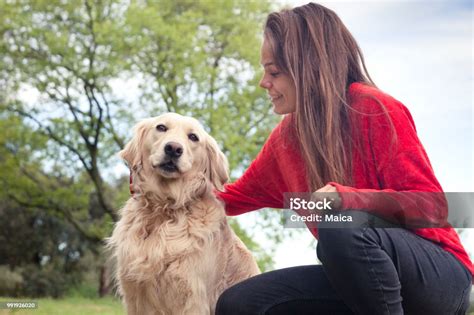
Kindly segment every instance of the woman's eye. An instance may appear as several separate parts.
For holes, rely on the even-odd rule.
[[[188,137],[191,141],[196,142],[200,141],[199,140],[198,136],[196,134],[192,133],[188,135]]]
[[[164,125],[162,124],[160,124],[156,126],[156,129],[161,132],[166,132],[168,128]]]
[[[273,77],[277,77],[280,73],[281,72],[274,72],[269,74]]]

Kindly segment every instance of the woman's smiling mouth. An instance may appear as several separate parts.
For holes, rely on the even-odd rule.
[[[282,95],[278,95],[274,96],[269,95],[271,102],[274,102],[282,98]]]

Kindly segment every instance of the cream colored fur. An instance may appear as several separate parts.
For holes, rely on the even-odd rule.
[[[147,119],[136,125],[134,137],[121,153],[132,171],[134,195],[120,211],[121,218],[117,223],[112,235],[107,241],[117,261],[116,276],[120,293],[123,298],[128,314],[170,314],[185,315],[213,314],[218,297],[228,287],[260,272],[250,252],[230,228],[226,220],[223,204],[214,197],[213,189],[220,189],[227,180],[227,160],[215,142],[195,119],[170,113],[158,117]],[[176,163],[179,172],[168,172],[158,167],[166,157],[163,147],[170,142],[182,145],[183,152]],[[190,139],[191,133],[198,137],[198,142]],[[161,132],[157,127],[163,124],[167,129]]]

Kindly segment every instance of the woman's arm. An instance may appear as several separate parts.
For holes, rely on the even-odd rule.
[[[226,214],[232,216],[241,214],[258,209],[266,207],[279,208],[283,206],[282,194],[278,193],[278,189],[274,183],[282,183],[281,173],[276,163],[272,148],[274,140],[277,136],[275,131],[280,127],[278,125],[272,132],[262,149],[246,171],[235,183],[225,184],[223,192],[217,192],[217,196],[225,203]]]

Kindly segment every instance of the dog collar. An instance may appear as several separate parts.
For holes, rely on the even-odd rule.
[[[130,172],[129,177],[129,190],[132,197],[134,197],[135,193],[135,191],[133,187],[134,180],[133,179],[134,175],[139,173],[143,166],[142,162],[139,163],[139,164],[132,166],[134,167],[129,168]]]
[[[133,185],[133,181],[132,172],[130,169],[129,182],[129,188],[131,196],[135,195],[134,194]]]

